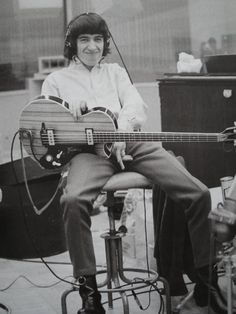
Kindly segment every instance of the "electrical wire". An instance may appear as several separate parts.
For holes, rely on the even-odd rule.
[[[40,249],[37,246],[28,226],[25,212],[23,206],[22,196],[17,184],[16,184],[19,196],[20,202],[20,206],[22,210],[23,214],[24,222],[28,236],[37,255],[40,256],[40,260],[53,275],[55,277],[60,281],[49,285],[38,285],[34,283],[25,276],[20,276],[13,281],[8,287],[1,290],[0,291],[4,291],[10,288],[19,278],[23,278],[35,286],[41,288],[46,288],[51,287],[61,282],[69,283],[71,286],[72,282],[65,279],[69,277],[62,278],[55,273],[49,266],[50,262],[46,262],[40,253]],[[145,190],[144,188],[143,198],[144,196],[144,201],[145,223],[145,234],[146,254],[147,268],[148,274],[150,274],[148,254],[147,228],[146,209]],[[16,183],[19,183],[15,169],[14,164],[13,154],[13,150],[15,139],[19,131],[17,131],[14,136],[12,141],[11,148],[11,160],[12,168],[14,175]],[[161,294],[159,290],[156,286],[149,282],[148,281],[148,285],[152,285],[149,291],[149,300],[148,305],[144,308],[147,309],[150,305],[150,295],[152,286],[157,291],[160,297],[160,304],[159,313],[161,313],[161,310],[164,309],[163,304],[163,299]],[[25,183],[26,189],[28,194],[30,195],[29,188],[26,181]],[[23,158],[22,144],[20,140],[21,148],[21,158]],[[25,169],[23,169],[24,173],[24,180],[27,181]],[[140,302],[135,299],[138,304],[139,304],[140,308],[144,310]],[[79,288],[80,286],[79,284],[73,283],[74,286]],[[30,196],[31,203],[32,206],[35,206],[33,201]],[[132,296],[137,295],[138,294],[132,291]],[[22,167],[25,168],[24,162],[22,162]],[[144,292],[147,293],[147,291]]]
[[[160,312],[164,313],[164,301],[162,295],[162,294],[158,288],[157,285],[148,281],[147,283],[147,287],[150,286],[149,291],[144,290],[146,291],[137,292],[137,293],[132,290],[131,289],[131,294],[128,294],[127,297],[129,297],[133,296],[137,304],[142,311],[147,310],[150,306],[150,300],[151,296],[150,296],[152,292],[157,292],[160,298],[160,305],[159,309],[158,314],[162,313]],[[137,299],[137,295],[146,294],[148,291],[149,296],[148,305],[145,307],[143,307],[140,301],[140,300]],[[139,283],[144,282],[145,284],[145,279],[141,278],[137,278],[139,279],[139,282],[136,283]],[[123,297],[120,296],[119,297],[113,298],[113,301],[119,300]],[[123,284],[125,285],[121,285],[118,287],[116,288],[121,288],[131,284]],[[107,305],[108,301],[106,301],[102,303]],[[133,284],[135,283],[134,281]]]
[[[20,141],[20,151],[21,155],[22,169],[24,180],[25,186],[29,200],[35,213],[38,215],[40,215],[50,206],[58,192],[61,185],[62,177],[60,179],[56,189],[52,197],[51,198],[42,208],[38,209],[35,204],[32,198],[28,184],[27,176],[26,173],[26,169],[23,154],[23,148],[21,138]],[[31,145],[32,152],[34,156],[33,150]],[[20,132],[19,130],[18,132]],[[31,139],[31,136],[30,137]]]
[[[34,282],[25,276],[24,275],[20,275],[14,279],[7,287],[0,289],[1,292],[3,292],[7,290],[13,286],[19,279],[23,279],[32,285],[38,288],[50,288],[57,285],[63,281],[59,280],[56,282],[46,285],[42,285],[34,283]],[[67,276],[62,279],[70,278],[74,278],[71,276]]]
[[[14,164],[13,151],[15,141],[16,137],[19,133],[19,131],[17,131],[14,135],[12,140],[11,147],[10,155],[11,157],[11,163],[12,169],[16,184],[20,205],[21,210],[23,215],[23,219],[26,230],[26,232],[34,250],[37,255],[45,266],[51,273],[54,276],[59,280],[63,282],[67,283],[71,285],[72,283],[69,281],[62,278],[55,273],[43,258],[39,248],[37,246],[35,242],[34,238],[31,233],[27,222],[27,216],[24,210],[23,201],[22,197],[21,192],[18,186],[19,185],[19,181],[17,175]],[[79,284],[75,283],[73,283],[74,286],[79,288],[80,286]]]
[[[22,196],[20,190],[16,184],[18,192],[20,202],[20,206],[22,210],[24,222],[28,236],[36,253],[40,256],[41,261],[46,267],[59,281],[49,285],[38,285],[34,283],[26,277],[22,275],[18,277],[7,287],[3,289],[0,289],[0,291],[4,291],[8,289],[20,278],[24,279],[33,285],[40,288],[46,288],[54,286],[61,282],[66,282],[64,283],[73,284],[65,279],[69,277],[62,278],[55,273],[49,266],[50,262],[46,262],[40,253],[40,249],[36,245],[35,241],[31,235],[27,221],[25,212],[23,208],[23,203]],[[21,157],[22,163],[22,167],[26,190],[31,204],[33,208],[35,213],[39,215],[48,208],[58,191],[59,185],[55,193],[50,201],[43,207],[39,210],[35,205],[31,196],[27,180],[25,169],[24,159],[22,149],[22,143],[20,140]],[[145,191],[144,189],[144,200],[145,222],[145,231],[146,253],[147,269],[149,275],[149,267],[148,250],[147,235],[146,214]],[[16,183],[19,183],[15,169],[14,165],[13,152],[13,148],[16,136],[20,132],[18,131],[14,134],[11,146],[11,162],[12,168]],[[133,82],[127,67],[125,63],[117,45],[110,31],[110,35],[113,42],[118,53],[122,63],[127,73],[131,83],[133,84]],[[162,296],[157,287],[154,288],[160,294],[161,305],[158,313],[160,313],[163,306],[163,300]],[[149,302],[147,307],[143,310],[147,309],[150,305],[150,295],[152,291],[152,283],[149,292]],[[30,145],[32,150],[32,139],[30,135]],[[80,287],[75,282],[74,286]],[[34,158],[34,152],[32,151]],[[138,293],[136,294],[142,294]]]
[[[21,259],[17,259],[11,258],[11,260],[14,260],[19,262],[34,263],[38,264],[42,264],[42,260],[35,260]],[[62,266],[63,265],[72,266],[72,263],[70,262],[65,262],[59,261],[61,262],[53,261],[47,261],[47,264],[58,265]],[[97,264],[96,267],[99,268],[106,268],[106,266],[104,265]]]
[[[110,36],[118,53],[122,63],[127,73],[131,83],[133,84],[133,82],[131,76],[125,63],[123,58],[117,45],[115,41],[113,36],[112,35],[110,31],[109,32]]]
[[[148,248],[148,244],[147,227],[147,213],[146,204],[145,191],[147,190],[143,189],[143,197],[144,213],[144,220],[145,236],[145,247],[146,261],[147,269],[149,276],[150,274],[150,267],[149,263]]]
[[[210,234],[210,245],[209,262],[209,271],[208,280],[210,284],[208,290],[208,305],[210,305],[210,297],[211,299],[210,292],[210,287],[212,280],[212,267],[215,267],[213,268],[217,267],[217,264],[216,264],[213,266],[214,253],[215,243],[215,238],[212,229],[213,224],[211,222],[210,229],[211,227]],[[210,306],[208,306],[208,312],[206,313],[210,314],[211,312]]]
[[[18,187],[19,182],[18,179],[16,171],[14,166],[13,149],[16,136],[20,133],[19,132],[18,130],[14,135],[12,140],[11,147],[11,161],[12,169],[15,179],[17,189],[20,202],[20,206],[21,210],[22,210],[24,223],[26,228],[26,232],[34,250],[35,250],[35,252],[39,257],[41,261],[52,274],[58,279],[66,283],[71,284],[73,284],[72,283],[59,276],[53,271],[49,265],[49,263],[45,261],[40,252],[40,250],[37,246],[35,242],[34,238],[31,233],[29,229],[29,227],[27,223],[27,216],[24,210],[22,197],[20,189]],[[74,286],[79,288],[80,286],[79,284],[73,283]],[[23,162],[22,166],[24,165],[25,168],[25,164]],[[23,178],[27,180],[26,176]],[[23,158],[23,154],[21,157]],[[35,204],[31,204],[32,206]]]

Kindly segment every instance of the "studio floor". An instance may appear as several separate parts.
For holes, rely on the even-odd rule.
[[[72,268],[69,259],[68,251],[58,255],[44,258],[57,277],[51,273],[47,267],[38,259],[23,261],[17,261],[4,259],[0,259],[0,303],[8,306],[10,310],[8,313],[25,314],[58,314],[62,313],[61,304],[61,297],[64,291],[71,288],[71,284],[60,281],[59,277],[72,282]],[[92,228],[98,268],[103,268],[105,264],[105,257],[104,240],[99,236],[108,228],[106,208],[104,208],[100,213],[92,217]],[[165,307],[163,312],[159,312],[160,308],[160,300],[159,295],[153,291],[150,294],[146,292],[138,296],[142,306],[147,314],[154,313],[166,313]],[[76,314],[81,305],[81,301],[77,290],[67,296],[67,314]],[[194,299],[190,298],[186,304],[181,309],[180,314],[205,314],[209,313],[207,307],[201,308],[196,305]],[[114,302],[113,309],[108,309],[107,303],[103,306],[106,308],[106,313],[115,314],[119,314],[123,313],[123,309],[121,299]],[[126,267],[131,267],[140,266],[140,258],[124,255],[124,263]],[[132,296],[129,299],[130,313],[141,313],[145,311],[140,309]],[[227,278],[224,276],[220,278],[220,284],[225,295],[227,291]],[[176,308],[176,305],[181,301],[181,297],[172,297],[172,309]],[[193,290],[193,284],[188,285],[189,291]],[[106,295],[103,294],[103,302],[106,302]],[[234,298],[236,294],[235,287],[233,284]],[[7,313],[5,310],[1,309],[0,313]],[[162,288],[161,284],[157,287]]]

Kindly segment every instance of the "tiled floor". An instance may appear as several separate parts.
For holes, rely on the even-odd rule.
[[[51,273],[39,260],[29,261],[17,261],[0,259],[0,288],[3,292],[0,292],[0,302],[11,307],[11,313],[22,314],[57,314],[62,313],[61,308],[61,296],[63,292],[71,287],[69,284],[62,282]],[[93,222],[92,226],[94,240],[94,244],[97,258],[97,263],[99,267],[103,267],[105,262],[104,241],[99,235],[107,229],[107,214],[104,208],[101,213],[92,217]],[[50,266],[58,277],[71,281],[72,268],[69,262],[68,251],[59,255],[46,258],[46,262],[53,262]],[[81,305],[77,290],[67,296],[67,306],[68,314],[75,314]],[[197,307],[193,299],[190,299],[181,310],[180,314],[208,314],[208,308],[201,308]],[[154,313],[158,313],[160,306],[160,299],[156,292],[152,292],[150,305],[145,313],[149,314]],[[143,265],[142,254],[136,254],[136,258],[125,255],[124,258],[125,265],[129,267]],[[114,309],[108,309],[106,304],[107,313],[114,314],[119,314],[123,313],[122,302],[119,300],[114,302]],[[133,297],[129,297],[130,307],[130,314],[143,312],[137,305]],[[144,308],[148,306],[150,294],[146,293],[139,296],[141,303]],[[226,291],[227,280],[225,276],[221,278],[221,285],[224,291]],[[172,299],[172,308],[181,300],[176,297]],[[0,310],[0,314],[7,312],[3,310]],[[190,284],[189,289],[191,290],[193,286]],[[4,292],[3,289],[9,287]],[[105,295],[102,300],[105,301]],[[140,251],[138,246],[137,251]],[[234,290],[234,296],[236,295]]]

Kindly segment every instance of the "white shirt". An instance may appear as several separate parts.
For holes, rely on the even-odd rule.
[[[43,83],[41,93],[44,95],[56,96],[69,103],[79,106],[81,101],[85,101],[89,109],[96,107],[105,107],[112,111],[118,118],[118,125],[120,129],[127,130],[131,130],[135,127],[141,127],[146,119],[146,115],[147,107],[137,90],[131,83],[125,70],[117,64],[100,63],[93,67],[90,72],[82,63],[72,61],[68,67],[55,71],[48,75],[48,76]]]

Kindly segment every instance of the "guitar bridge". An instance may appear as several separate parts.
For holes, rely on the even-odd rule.
[[[54,131],[52,128],[47,129],[45,126],[45,123],[43,122],[41,127],[40,134],[41,140],[43,145],[47,147],[50,146],[55,146],[55,142]]]

